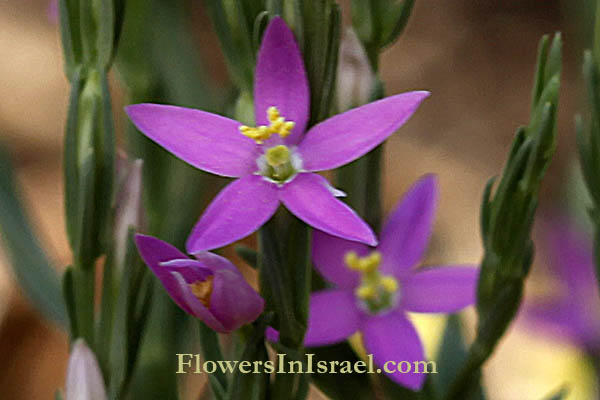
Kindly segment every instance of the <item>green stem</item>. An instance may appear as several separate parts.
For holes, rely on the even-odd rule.
[[[214,331],[201,321],[199,321],[199,327],[200,341],[203,357],[205,361],[211,361],[215,362],[224,360],[219,342],[217,333]],[[227,378],[223,372],[218,368],[215,373],[209,375],[209,380],[214,394],[218,397],[227,392],[228,384]]]

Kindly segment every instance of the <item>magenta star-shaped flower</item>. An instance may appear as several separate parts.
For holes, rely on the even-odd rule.
[[[327,180],[314,172],[336,168],[357,159],[381,143],[408,120],[429,92],[415,91],[389,97],[337,115],[314,126],[305,132],[309,115],[309,87],[303,61],[292,32],[281,18],[272,19],[264,35],[258,57],[255,76],[254,93],[256,127],[244,126],[239,122],[211,113],[169,105],[143,104],[128,106],[126,110],[130,118],[142,133],[184,161],[202,170],[223,176],[239,178],[222,190],[205,211],[189,236],[186,246],[190,254],[227,245],[254,232],[273,215],[281,202],[304,222],[326,233],[349,240],[375,245],[377,241],[370,227],[350,208],[336,198],[339,193],[328,184]]]
[[[374,363],[383,368],[387,361],[412,363],[424,360],[424,351],[417,332],[405,312],[434,313],[444,313],[455,312],[475,302],[478,269],[471,266],[449,266],[416,268],[421,262],[431,235],[437,196],[436,182],[434,176],[426,176],[414,185],[387,220],[380,237],[380,245],[374,249],[362,244],[345,240],[320,232],[314,232],[312,256],[315,266],[327,280],[334,284],[335,288],[315,292],[311,295],[308,328],[305,339],[305,346],[323,346],[342,341],[356,332],[361,331],[367,354],[373,354]],[[387,375],[396,382],[414,390],[420,389],[424,383],[425,373],[414,373],[414,369],[409,373],[395,372]],[[272,331],[268,335],[275,339]]]

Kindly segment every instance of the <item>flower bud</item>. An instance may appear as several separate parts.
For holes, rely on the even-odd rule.
[[[355,32],[350,27],[344,34],[341,42],[337,75],[337,105],[339,111],[344,111],[369,102],[375,85],[375,77],[371,67],[365,50]]]
[[[115,250],[114,248],[115,263],[118,267],[122,266],[125,260],[128,240],[128,234],[130,227],[136,228],[141,228],[143,223],[142,190],[142,174],[143,162],[141,159],[129,160],[126,155],[119,153],[116,166],[117,182],[116,204],[114,228]]]
[[[67,371],[65,400],[106,400],[107,396],[102,375],[95,355],[82,339],[77,339],[73,345],[68,365]]]

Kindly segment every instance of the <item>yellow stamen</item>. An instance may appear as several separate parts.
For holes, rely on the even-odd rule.
[[[351,269],[355,270],[359,270],[359,259],[357,253],[353,251],[351,251],[347,253],[346,252],[344,261],[347,266]]]
[[[399,285],[397,280],[393,277],[389,276],[382,276],[380,280],[380,285],[389,293],[395,293],[398,289]]]
[[[284,138],[290,135],[296,123],[292,121],[286,121],[285,118],[280,115],[279,110],[273,106],[268,108],[267,113],[267,117],[269,121],[269,126],[263,125],[256,127],[240,126],[239,130],[244,135],[254,140],[259,144],[260,144],[269,139],[273,134],[277,134]]]
[[[344,261],[348,268],[356,271],[361,274],[361,284],[355,290],[355,294],[358,299],[362,300],[363,304],[372,312],[378,312],[392,307],[397,298],[399,289],[399,282],[393,276],[385,275],[379,272],[379,267],[382,261],[382,255],[379,251],[374,251],[363,257],[359,257],[357,253],[353,251],[349,251],[344,256]]]
[[[188,285],[196,298],[206,307],[210,307],[210,297],[212,293],[213,287],[213,276],[209,276],[206,280],[202,281],[197,281]]]
[[[365,285],[358,287],[356,290],[356,296],[361,299],[364,300],[368,300],[373,299],[376,297],[377,293],[376,288],[371,285]]]
[[[359,271],[363,273],[369,273],[373,272],[377,270],[381,261],[381,255],[378,251],[374,251],[365,257],[360,257],[353,251],[346,253],[344,260],[346,264],[350,269]]]

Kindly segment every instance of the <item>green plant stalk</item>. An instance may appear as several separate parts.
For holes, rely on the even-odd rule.
[[[594,258],[596,270],[596,278],[600,288],[600,190],[598,186],[598,180],[600,176],[600,0],[596,4],[596,16],[592,51],[588,50],[584,52],[583,71],[583,77],[587,91],[589,115],[587,125],[580,116],[576,116],[576,126],[578,150],[583,177],[592,202],[588,210],[594,229]]]
[[[481,367],[491,355],[517,313],[523,293],[524,284],[533,260],[534,248],[531,238],[531,231],[537,206],[539,186],[554,152],[556,144],[556,112],[561,65],[561,34],[556,34],[551,46],[548,37],[541,38],[538,56],[538,64],[535,75],[531,116],[529,125],[518,129],[501,178],[493,194],[494,179],[490,180],[484,192],[481,211],[481,229],[484,251],[477,291],[477,305],[478,321],[476,337],[445,398],[455,400],[471,398],[477,394]]]

